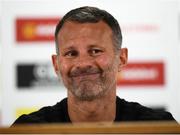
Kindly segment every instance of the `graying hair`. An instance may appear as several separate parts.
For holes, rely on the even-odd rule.
[[[65,22],[72,21],[80,23],[88,23],[88,22],[92,23],[96,23],[102,20],[104,22],[112,29],[113,35],[113,42],[115,50],[119,50],[121,48],[122,40],[122,36],[120,27],[117,20],[110,14],[106,11],[95,7],[84,6],[84,7],[77,8],[70,11],[60,20],[56,27],[55,34],[56,50],[57,54],[59,54],[59,50],[58,39],[57,39],[59,31],[60,31],[63,26]]]

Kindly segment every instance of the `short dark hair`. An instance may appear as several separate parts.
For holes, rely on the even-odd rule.
[[[77,8],[70,11],[66,14],[65,15],[59,22],[56,27],[55,33],[56,51],[58,55],[59,53],[59,49],[57,37],[59,32],[63,26],[65,22],[72,21],[72,22],[85,23],[89,22],[92,23],[96,23],[102,20],[104,22],[112,29],[113,35],[114,46],[116,50],[119,50],[121,48],[122,40],[122,36],[120,27],[117,20],[110,14],[106,11],[95,7],[84,6],[84,7]]]

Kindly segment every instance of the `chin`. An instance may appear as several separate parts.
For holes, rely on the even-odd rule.
[[[104,96],[102,95],[105,95],[105,91],[101,90],[97,91],[97,89],[95,90],[96,89],[91,90],[93,89],[89,90],[85,89],[87,90],[83,90],[79,91],[81,90],[75,92],[74,95],[75,96],[80,100],[85,101],[91,101],[96,100]],[[94,91],[96,92],[93,92]]]

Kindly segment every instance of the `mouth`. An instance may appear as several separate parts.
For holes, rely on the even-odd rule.
[[[92,80],[93,80],[97,79],[100,75],[100,73],[83,73],[76,76],[73,76],[72,78],[77,80],[78,81]]]
[[[69,78],[70,78],[74,81],[78,81],[75,83],[79,82],[84,81],[93,81],[97,80],[101,76],[103,72],[102,70],[97,68],[93,68],[89,69],[90,68],[85,68],[83,69],[79,69],[69,72]]]
[[[98,74],[100,73],[80,73],[82,74],[71,76],[74,77],[87,76],[89,76]]]

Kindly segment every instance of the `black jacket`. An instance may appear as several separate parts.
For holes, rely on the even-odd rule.
[[[175,120],[172,115],[168,112],[164,111],[154,110],[150,108],[143,106],[138,103],[134,102],[128,102],[123,99],[120,99],[118,96],[116,99],[116,113],[115,122],[128,121],[154,121],[171,120],[175,121]],[[53,106],[44,107],[38,111],[31,113],[27,115],[23,115],[18,118],[13,124],[13,125],[18,124],[26,123],[30,124],[35,123],[69,123],[71,122],[68,114],[67,105],[67,97],[60,102]]]

